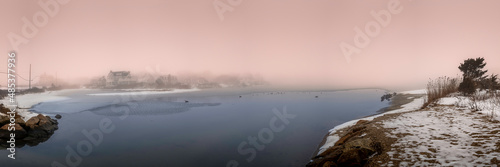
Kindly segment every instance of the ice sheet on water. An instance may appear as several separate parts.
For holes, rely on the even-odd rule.
[[[171,114],[183,112],[188,111],[192,108],[196,107],[217,106],[222,103],[196,103],[188,102],[190,103],[182,102],[175,102],[155,101],[151,101],[127,102],[128,103],[113,104],[100,107],[88,110],[93,113],[98,115],[113,116],[120,116],[124,114],[124,111],[128,111],[128,115],[152,115]]]

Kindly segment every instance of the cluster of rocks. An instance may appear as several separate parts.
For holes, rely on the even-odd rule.
[[[365,166],[370,158],[375,155],[382,153],[382,147],[380,142],[375,141],[371,138],[363,137],[363,133],[367,130],[365,125],[368,121],[361,120],[357,122],[357,124],[349,129],[346,135],[345,135],[336,142],[333,147],[331,147],[322,153],[313,158],[310,163],[305,166],[310,167],[334,167],[341,166],[352,167]]]
[[[15,131],[10,131],[9,130],[10,117],[6,116],[0,115],[0,148],[8,148],[7,142],[10,138],[10,133],[14,132],[16,141],[16,147],[20,148],[26,145],[35,146],[49,139],[54,133],[54,131],[58,129],[58,121],[47,116],[40,114],[25,121],[18,115],[16,113],[15,120]],[[10,110],[0,105],[0,112],[5,114]]]

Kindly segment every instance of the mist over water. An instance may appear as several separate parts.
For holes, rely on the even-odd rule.
[[[391,104],[379,99],[386,93],[426,88],[428,81],[443,76],[460,78],[461,73],[457,67],[468,58],[485,57],[487,75],[500,74],[500,21],[499,0],[376,0],[323,0],[315,1],[293,0],[219,0],[199,1],[173,0],[40,0],[2,0],[0,6],[0,53],[9,60],[0,64],[0,93],[7,97],[4,102],[26,93],[32,94],[18,98],[23,105],[38,103],[23,114],[44,114],[51,117],[61,117],[58,130],[46,141],[36,146],[25,146],[17,149],[15,161],[0,160],[1,166],[48,166],[56,162],[69,166],[230,166],[303,166],[309,161],[328,130],[347,121],[375,114]],[[88,129],[103,134],[102,143],[96,144],[88,135]],[[32,132],[40,132],[25,123],[18,125]],[[87,153],[82,154],[82,143],[87,145]],[[15,53],[15,58],[8,59],[8,53]],[[112,129],[102,128],[103,123]],[[5,148],[0,153],[7,155]]]
[[[185,1],[105,1],[91,0],[83,1],[73,0],[59,6],[57,14],[50,18],[42,28],[35,25],[35,33],[17,47],[19,75],[28,76],[30,63],[33,68],[33,77],[45,74],[55,76],[61,81],[72,83],[83,83],[94,77],[106,75],[110,71],[128,70],[137,75],[142,72],[182,75],[187,73],[220,75],[247,74],[259,75],[274,85],[285,86],[344,88],[377,87],[396,89],[406,89],[423,88],[428,79],[443,76],[455,76],[460,73],[456,67],[466,58],[482,56],[486,58],[490,72],[500,73],[500,52],[495,44],[500,43],[500,24],[495,21],[500,13],[495,7],[500,5],[498,1],[490,0],[480,2],[447,0],[437,2],[429,0],[415,1],[397,1],[401,12],[391,15],[389,24],[380,28],[378,35],[370,38],[369,45],[352,55],[350,63],[339,46],[343,42],[354,46],[357,27],[365,33],[365,25],[376,20],[371,13],[386,10],[393,1],[318,1],[314,2],[294,0],[285,2],[274,0],[245,1],[224,13],[224,20],[220,19],[212,1],[194,3]],[[1,25],[0,34],[22,34],[27,22],[34,24],[32,16],[45,10],[35,1],[4,1],[0,11]],[[4,54],[16,48],[8,39],[0,41],[0,49]],[[0,68],[4,68],[6,63],[0,63]],[[19,84],[28,84],[24,79]]]
[[[202,163],[206,166],[225,166],[229,161],[234,160],[245,166],[304,166],[309,160],[322,139],[329,129],[343,122],[373,114],[380,109],[388,106],[388,102],[380,102],[380,97],[385,92],[381,90],[321,91],[273,91],[249,89],[234,90],[220,89],[176,94],[146,95],[140,98],[115,101],[123,96],[90,96],[86,94],[105,93],[109,91],[83,90],[69,94],[67,100],[43,103],[33,107],[34,111],[50,115],[61,114],[63,118],[59,120],[59,128],[49,140],[35,147],[25,147],[18,150],[18,160],[1,162],[13,166],[31,166],[35,164],[49,164],[53,161],[64,163],[67,154],[66,145],[76,150],[78,143],[87,139],[81,130],[91,130],[100,126],[100,121],[109,118],[116,130],[104,135],[102,143],[93,147],[90,155],[82,157],[81,166],[188,166],[197,166]],[[283,130],[274,132],[270,142],[262,144],[265,148],[256,152],[256,158],[249,162],[246,160],[251,154],[238,152],[239,145],[243,142],[248,142],[250,136],[257,137],[262,129],[269,128],[272,118],[277,119],[276,126],[284,126]],[[294,116],[288,119],[288,123],[281,122],[276,114],[285,112]],[[130,114],[124,119],[115,110],[121,107],[126,107]],[[252,145],[246,145],[243,149],[248,150],[255,149]]]

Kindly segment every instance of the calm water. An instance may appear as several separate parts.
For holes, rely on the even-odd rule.
[[[304,166],[308,161],[327,131],[336,125],[353,119],[375,114],[377,110],[387,106],[388,102],[379,102],[384,92],[379,90],[329,91],[300,91],[276,93],[247,90],[213,90],[174,94],[123,96],[90,96],[86,94],[103,92],[96,90],[87,90],[68,95],[70,99],[63,101],[42,103],[34,107],[34,111],[52,115],[59,113],[63,117],[59,122],[59,128],[49,140],[34,147],[27,146],[17,150],[16,160],[7,159],[7,150],[0,151],[6,157],[0,159],[1,166],[49,166],[56,161],[64,166],[87,166],[91,167],[108,166],[180,166],[184,167],[195,166],[214,166],[223,167],[232,163],[237,163],[241,166]],[[81,131],[96,132],[91,138],[99,139],[98,133],[102,133],[102,140],[90,140]],[[278,117],[276,112],[283,113],[285,109],[289,118]],[[106,128],[100,128],[102,122]],[[256,143],[250,140],[256,139]]]

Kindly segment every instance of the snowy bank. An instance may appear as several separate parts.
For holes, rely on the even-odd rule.
[[[337,126],[330,130],[329,131],[329,136],[328,136],[324,145],[319,148],[318,155],[319,155],[335,144],[340,138],[341,137],[336,134],[335,134],[338,130],[350,127],[355,125],[358,121],[363,120],[370,121],[378,117],[380,117],[389,114],[399,113],[411,111],[419,109],[424,104],[424,100],[425,97],[417,98],[411,102],[407,104],[400,106],[403,108],[399,109],[390,111],[380,114],[372,116],[359,119],[352,120]],[[410,91],[400,92],[400,94],[422,94],[427,91],[423,90],[413,90],[415,91]]]
[[[384,166],[485,166],[498,165],[500,154],[500,124],[498,114],[500,108],[498,102],[494,102],[489,99],[483,100],[476,103],[480,111],[475,111],[470,109],[471,102],[468,98],[456,95],[449,97],[441,98],[437,104],[423,111],[405,113],[393,119],[387,120],[383,122],[383,128],[393,130],[385,135],[398,140],[392,146],[391,150],[387,152],[390,159]],[[491,117],[491,113],[496,113],[496,117]]]
[[[15,96],[18,107],[17,111],[19,115],[23,118],[24,121],[28,121],[29,119],[38,115],[38,113],[34,113],[28,110],[35,105],[36,105],[43,102],[47,102],[60,101],[69,99],[70,98],[64,96],[65,94],[73,92],[79,89],[67,89],[69,90],[49,91],[41,93],[30,94],[18,95]],[[5,106],[7,106],[11,104],[9,101],[9,97],[6,97],[0,101]]]
[[[394,110],[378,115],[351,121],[338,126],[331,130],[326,142],[320,150],[318,155],[312,159],[308,166],[314,167],[335,164],[340,166],[348,164],[363,164],[369,166],[500,166],[500,95],[480,91],[476,97],[464,97],[457,93],[441,98],[422,109],[421,106],[425,97],[415,99],[412,103],[405,104],[402,109]],[[413,93],[422,93],[422,91],[407,91]]]
[[[439,99],[437,103],[438,105],[442,105],[455,106],[455,107],[471,109],[471,107],[476,106],[477,106],[478,112],[482,113],[483,114],[488,115],[493,119],[500,121],[500,97],[494,98],[496,97],[492,97],[485,99],[473,101],[469,98],[468,97],[460,96],[456,94],[450,97],[446,97]],[[483,92],[479,92],[479,96],[484,96],[488,97],[486,92],[482,91]]]
[[[79,90],[77,89],[67,89],[69,90],[49,91],[48,91],[41,93],[30,94],[18,95],[15,96],[17,104],[19,108],[30,108],[33,106],[42,102],[56,101],[60,101],[70,99],[67,97],[65,97],[65,94],[73,92]],[[10,104],[9,99],[10,98],[6,97],[1,101],[3,105],[8,105]]]

